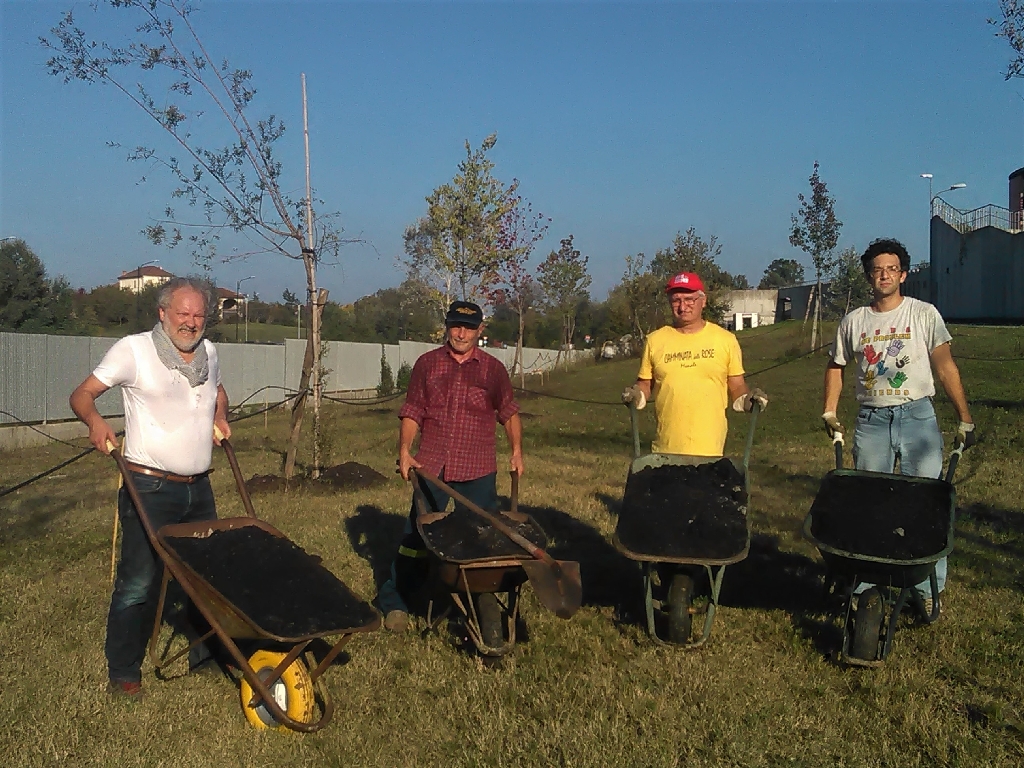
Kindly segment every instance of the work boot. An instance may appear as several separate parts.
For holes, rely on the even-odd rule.
[[[384,622],[384,627],[389,631],[400,634],[406,632],[409,626],[409,617],[406,611],[399,609],[393,609],[387,613]]]
[[[134,701],[141,701],[144,697],[141,682],[135,681],[110,680],[107,687],[107,692],[116,698],[123,698]]]

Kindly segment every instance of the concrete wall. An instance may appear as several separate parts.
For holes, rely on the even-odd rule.
[[[988,226],[963,235],[937,216],[931,219],[930,283],[932,300],[947,321],[1001,322],[1024,322],[1024,233],[1014,233]]]

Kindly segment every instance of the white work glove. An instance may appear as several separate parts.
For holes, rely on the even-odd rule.
[[[834,439],[837,432],[844,435],[846,431],[842,424],[838,421],[836,413],[832,411],[829,411],[822,414],[822,419],[829,437]]]
[[[622,402],[627,405],[633,403],[637,410],[642,410],[645,406],[647,401],[644,392],[639,386],[635,384],[624,389],[621,396]]]
[[[755,401],[759,403],[762,412],[766,409],[768,402],[768,398],[765,392],[759,388],[755,388],[747,393],[736,398],[732,405],[733,410],[737,412],[751,412]]]
[[[962,446],[964,450],[969,448],[976,444],[977,440],[974,423],[961,421],[958,425],[958,429],[956,439]]]

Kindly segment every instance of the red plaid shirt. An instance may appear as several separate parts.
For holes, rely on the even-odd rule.
[[[420,356],[413,367],[406,399],[398,417],[413,419],[421,430],[420,446],[416,458],[428,472],[440,477],[443,468],[443,480],[455,482],[472,480],[497,471],[496,456],[495,421],[505,424],[518,410],[507,371],[497,359],[477,348],[465,362],[460,364],[454,359],[446,345]]]

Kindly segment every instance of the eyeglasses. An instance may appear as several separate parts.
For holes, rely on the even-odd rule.
[[[897,265],[889,265],[891,266],[876,267],[871,270],[871,275],[878,277],[887,274],[895,276],[899,274],[903,271],[901,266]]]
[[[676,295],[671,297],[670,301],[674,303],[677,301],[687,306],[694,306],[704,297],[697,293],[696,293],[690,296],[682,296]]]

